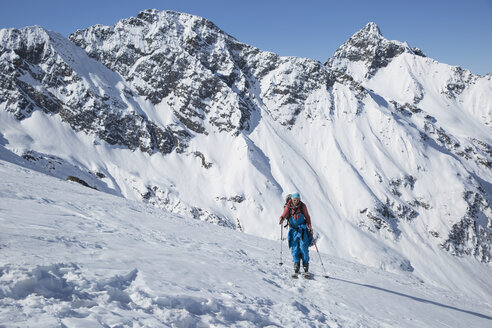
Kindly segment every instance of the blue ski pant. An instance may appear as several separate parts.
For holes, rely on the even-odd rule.
[[[291,227],[288,234],[289,246],[290,247],[294,263],[298,263],[302,259],[304,264],[309,263],[309,247],[312,241],[312,237],[309,232],[306,225],[296,228]]]

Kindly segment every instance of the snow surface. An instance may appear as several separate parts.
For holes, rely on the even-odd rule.
[[[442,289],[422,281],[410,273],[392,273],[321,253],[322,261],[331,278],[326,280],[318,255],[311,248],[313,280],[290,279],[291,264],[286,243],[264,239],[167,212],[148,205],[104,193],[34,171],[26,167],[30,164],[0,145],[0,296],[0,327],[11,327],[300,327],[490,327],[492,322],[492,304],[480,297],[472,297],[456,291]],[[484,285],[484,292],[491,296],[491,285]],[[282,245],[284,266],[279,265]]]
[[[238,83],[252,82],[257,111],[252,112],[251,129],[235,135],[220,133],[208,121],[202,122],[208,134],[194,135],[184,153],[148,154],[105,143],[93,135],[75,131],[58,116],[36,111],[20,122],[0,105],[0,158],[2,162],[0,197],[1,325],[16,326],[79,326],[156,325],[163,322],[178,326],[222,325],[335,326],[393,327],[490,326],[492,273],[490,263],[482,263],[472,255],[455,256],[441,248],[453,226],[468,215],[469,205],[462,195],[484,189],[491,195],[492,170],[477,160],[490,160],[475,142],[492,145],[492,76],[477,77],[453,67],[405,52],[366,80],[367,68],[363,62],[340,62],[368,94],[357,94],[353,84],[338,79],[333,86],[308,90],[302,111],[288,102],[288,96],[274,89],[286,90],[319,63],[310,59],[279,57],[279,66],[254,82],[241,78]],[[124,92],[133,88],[123,77],[92,59],[60,35],[37,28],[25,28],[28,43],[47,42],[57,60],[72,67],[81,80],[70,86],[76,94],[87,85],[99,95],[109,94],[124,101],[128,113],[143,113],[159,126],[178,121],[166,99],[155,106],[139,95],[129,99]],[[317,256],[313,256],[314,282],[286,280],[290,268],[278,267],[279,233],[277,222],[286,192],[300,191],[310,211],[326,267],[338,280],[323,280]],[[366,214],[385,201],[400,205],[420,202],[418,218],[391,220],[389,226],[376,230]],[[438,128],[450,134],[454,153],[435,141]],[[103,193],[52,178],[66,179],[69,174],[80,178]],[[408,115],[397,112],[393,103],[414,104],[422,111]],[[490,227],[492,208],[483,206],[476,221]],[[9,35],[20,30],[0,30],[5,49],[20,41]],[[469,227],[465,246],[473,251],[477,227]],[[142,40],[137,28],[126,36],[122,22],[116,28],[131,41]],[[247,233],[205,225],[192,218],[220,223]],[[261,64],[276,54],[253,51],[254,60]],[[416,183],[393,190],[392,182],[413,177]],[[464,85],[463,93],[449,92],[448,84]],[[220,95],[224,103],[237,103],[229,93]],[[37,87],[36,80],[27,74],[19,77]],[[143,196],[156,187],[154,197],[147,201]],[[290,258],[284,243],[284,262],[290,266]],[[29,156],[40,159],[28,162],[16,155]],[[217,53],[228,52],[219,41]],[[470,149],[469,158],[455,154]],[[177,26],[191,26],[189,17]],[[211,74],[196,61],[196,69]],[[422,134],[435,135],[427,143]],[[295,125],[283,125],[294,118]],[[69,102],[54,89],[49,90]],[[198,81],[186,80],[191,87]],[[219,71],[228,74],[229,66]],[[35,170],[52,176],[41,176]]]

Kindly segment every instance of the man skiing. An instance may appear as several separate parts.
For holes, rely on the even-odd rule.
[[[310,216],[308,212],[307,207],[303,202],[301,202],[299,193],[293,193],[284,208],[282,215],[280,217],[279,222],[281,225],[286,218],[288,221],[289,229],[288,238],[289,248],[291,248],[294,264],[294,275],[296,278],[300,268],[300,260],[302,259],[305,275],[308,275],[309,265],[309,247],[313,241],[313,233]]]

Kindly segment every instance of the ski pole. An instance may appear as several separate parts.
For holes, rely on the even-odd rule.
[[[282,250],[283,244],[283,225],[282,223],[280,224],[281,230],[281,241],[280,256],[280,260],[279,265],[283,265],[283,248]]]
[[[314,239],[314,235],[313,237],[313,241],[316,248],[317,252],[319,256],[322,267],[325,274],[324,278],[329,278],[328,274],[327,274],[323,263],[318,249],[316,244],[316,240]]]

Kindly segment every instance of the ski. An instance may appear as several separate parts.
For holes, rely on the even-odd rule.
[[[303,273],[301,274],[303,278],[308,280],[312,280],[314,279],[312,274],[310,273]],[[300,274],[298,273],[293,273],[291,277],[294,279],[298,279]]]

